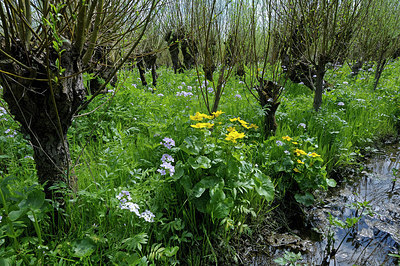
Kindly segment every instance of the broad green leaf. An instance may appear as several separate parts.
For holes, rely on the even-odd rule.
[[[269,177],[259,171],[256,171],[254,175],[255,188],[257,193],[261,196],[262,196],[268,201],[272,201],[274,197],[274,191],[275,189],[273,184]]]
[[[211,188],[217,185],[221,180],[220,178],[213,176],[208,176],[204,178],[195,185],[192,190],[192,196],[196,197],[197,198],[201,196],[204,192],[206,189]]]
[[[327,178],[327,185],[330,187],[336,187],[337,184],[335,180],[333,179],[331,179]]]
[[[177,246],[173,246],[175,247],[166,247],[164,251],[164,255],[167,257],[171,257],[175,256],[179,249],[179,247]]]
[[[37,210],[41,208],[45,200],[45,193],[37,189],[32,191],[28,194],[27,201],[28,203],[30,208],[32,209],[36,209]]]
[[[299,194],[295,194],[295,198],[297,202],[303,204],[305,206],[311,206],[314,202],[314,196],[312,194],[307,192],[307,193],[303,195]]]
[[[206,169],[211,168],[211,160],[208,158],[204,156],[200,156],[196,158],[196,159],[192,157],[189,158],[188,162],[192,167],[194,169],[199,169],[197,168]]]
[[[82,258],[90,256],[94,251],[96,247],[93,241],[89,238],[85,238],[81,240],[75,240],[72,244],[72,256]]]
[[[194,136],[192,136],[186,138],[179,148],[184,152],[190,155],[198,155],[200,152],[201,148],[198,138]]]
[[[11,221],[15,221],[19,219],[22,215],[26,213],[27,210],[25,209],[19,209],[21,210],[12,211],[9,213],[9,217]]]

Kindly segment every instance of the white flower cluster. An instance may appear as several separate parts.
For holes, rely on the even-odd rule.
[[[154,218],[155,216],[151,211],[147,210],[146,210],[142,213],[138,212],[140,208],[138,204],[131,202],[132,199],[129,191],[122,190],[116,197],[120,202],[120,203],[119,207],[122,209],[126,209],[136,214],[139,218],[143,218],[145,221],[150,222],[154,222]]]

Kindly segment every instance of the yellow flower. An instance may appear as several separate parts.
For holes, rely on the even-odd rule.
[[[235,127],[228,127],[227,130],[229,132],[236,131]]]
[[[309,155],[310,156],[315,157],[319,157],[321,156],[316,153],[314,152]]]
[[[308,154],[304,151],[300,149],[295,149],[294,154],[295,152],[297,156],[303,155],[307,155]]]
[[[250,128],[258,129],[258,126],[254,124],[252,124],[251,123]]]
[[[208,123],[198,123],[194,125],[191,125],[191,127],[196,128],[210,128],[214,126],[214,124]]]
[[[299,143],[297,142],[291,142],[296,145]]]
[[[299,169],[295,168],[294,167],[293,171],[299,173],[301,172]]]
[[[304,164],[304,162],[298,159],[297,162],[297,163],[302,164]]]
[[[244,133],[240,133],[235,130],[232,130],[232,131],[228,133],[230,134],[226,134],[227,138],[226,136],[225,140],[232,141],[234,143],[236,143],[236,139],[243,138],[245,137],[245,134]]]
[[[248,126],[248,122],[245,121],[240,119],[239,117],[238,120],[239,122],[244,128],[249,129],[251,128]]]
[[[219,117],[222,113],[225,113],[221,111],[215,111],[217,112],[212,112],[212,116],[213,114],[215,118]]]
[[[287,136],[283,136],[282,139],[285,140],[290,141],[293,139],[291,137]]]
[[[232,122],[238,121],[238,118],[240,121],[240,117],[236,118],[228,119]]]
[[[195,112],[197,113],[193,116],[190,115],[190,119],[196,121],[202,121],[203,119],[204,118],[209,119],[213,119],[214,117],[215,116],[210,116],[205,114],[199,113],[201,112]]]

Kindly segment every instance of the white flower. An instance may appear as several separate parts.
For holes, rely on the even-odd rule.
[[[301,123],[297,126],[299,127],[303,127],[305,129],[306,128],[306,124],[302,123]]]
[[[289,154],[291,153],[287,150],[285,150],[284,152],[285,154]]]
[[[346,81],[344,81],[343,84],[347,85],[349,83]]]
[[[144,211],[142,214],[141,213],[139,217],[143,218],[145,221],[150,222],[154,222],[154,219],[155,215],[151,212],[148,210]]]
[[[276,141],[277,146],[283,146],[283,142],[279,140]]]
[[[7,114],[6,109],[2,107],[0,107],[0,116],[2,116],[6,114]]]
[[[0,224],[2,220],[2,216],[0,216]]]
[[[345,104],[342,102],[340,102],[336,105],[340,106],[344,106]]]
[[[131,212],[133,212],[138,216],[140,217],[140,215],[139,211],[140,207],[139,208],[138,204],[130,202],[126,202],[126,203],[121,204],[121,209],[127,209]]]

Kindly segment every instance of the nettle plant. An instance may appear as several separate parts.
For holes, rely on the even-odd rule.
[[[336,186],[336,182],[332,179],[327,178],[327,174],[323,160],[319,154],[315,152],[317,147],[314,143],[315,140],[305,135],[301,135],[300,137],[292,138],[288,136],[284,136],[280,138],[276,137],[271,137],[264,145],[271,147],[270,151],[265,157],[265,161],[261,167],[272,173],[270,174],[277,178],[281,178],[282,183],[286,184],[289,183],[286,187],[294,193],[294,197],[296,201],[306,206],[313,204],[315,199],[313,193],[317,190],[321,189],[326,190],[330,187]]]
[[[170,175],[168,180],[176,184],[178,190],[182,191],[187,199],[201,212],[210,214],[213,220],[226,218],[231,216],[239,205],[251,210],[250,201],[244,200],[255,193],[267,201],[272,201],[274,197],[274,186],[271,179],[250,162],[249,152],[252,148],[251,139],[259,136],[256,124],[251,124],[237,117],[229,119],[220,110],[208,115],[197,112],[188,122],[188,135],[180,146],[174,148],[176,162],[173,175]]]

